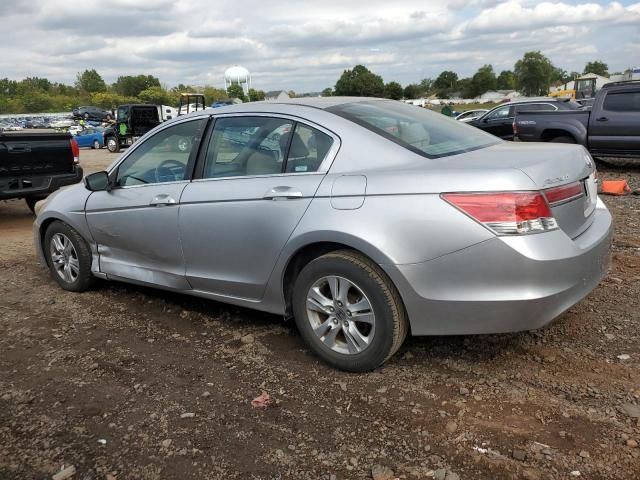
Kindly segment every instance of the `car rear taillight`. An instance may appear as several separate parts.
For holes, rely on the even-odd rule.
[[[74,159],[74,164],[79,164],[79,147],[76,139],[74,138],[73,137],[70,141],[72,152]]]
[[[584,195],[584,185],[580,182],[576,182],[544,190],[544,194],[550,205],[556,205],[568,202]]]
[[[544,196],[539,192],[492,192],[490,193],[448,193],[440,195],[443,199],[469,216],[491,230],[498,235],[517,235],[542,232],[557,229],[558,225]]]

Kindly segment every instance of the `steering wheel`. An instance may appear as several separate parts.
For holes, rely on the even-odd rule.
[[[155,168],[155,178],[156,182],[160,183],[170,181],[175,181],[184,179],[185,165],[181,162],[173,159],[169,159],[165,160]]]

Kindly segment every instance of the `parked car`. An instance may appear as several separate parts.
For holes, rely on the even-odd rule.
[[[109,152],[114,153],[120,152],[121,148],[132,146],[135,141],[161,123],[157,105],[137,104],[128,104],[117,107],[117,116],[116,123],[104,130],[104,142]]]
[[[112,119],[112,111],[93,106],[80,106],[73,109],[72,113],[74,118],[79,119],[101,121],[108,121]]]
[[[586,147],[594,155],[629,157],[640,157],[640,80],[607,84],[597,92],[593,106],[589,109],[552,112],[527,112],[517,113],[513,125],[514,133],[519,140],[527,142],[540,141],[567,143],[578,143]]]
[[[31,132],[13,132],[0,134],[0,200],[24,198],[30,210],[34,210],[35,203],[63,186],[80,182],[83,176],[83,171],[79,164],[79,155],[77,142],[67,133],[35,133]]]
[[[476,119],[480,117],[488,111],[487,109],[473,109],[460,113],[455,116],[455,120],[465,122],[465,123]]]
[[[505,140],[513,140],[513,120],[517,111],[546,111],[569,110],[575,111],[583,107],[581,105],[567,98],[558,97],[554,98],[542,97],[537,98],[527,98],[519,99],[499,105],[478,118],[474,120],[469,121],[468,124],[492,134]]]
[[[74,120],[66,118],[62,118],[62,119],[58,118],[50,122],[50,127],[53,128],[68,128],[75,124]]]
[[[94,149],[99,149],[104,147],[104,140],[103,131],[95,128],[85,128],[76,134],[75,137],[79,147],[90,147]]]
[[[604,204],[598,199],[594,162],[582,146],[509,143],[436,113],[391,100],[327,97],[295,99],[284,103],[257,102],[201,111],[163,123],[140,140],[107,170],[87,176],[84,184],[61,191],[42,206],[34,226],[38,254],[62,289],[79,292],[88,289],[96,277],[148,285],[292,317],[309,347],[332,366],[351,371],[365,371],[379,366],[398,350],[409,330],[414,335],[447,335],[509,332],[540,328],[588,294],[607,272],[612,219]],[[173,147],[185,138],[190,147],[184,152]]]

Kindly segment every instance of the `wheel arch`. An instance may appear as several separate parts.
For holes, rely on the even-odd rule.
[[[313,260],[329,252],[340,250],[350,250],[363,256],[380,266],[390,283],[397,291],[402,301],[402,293],[382,265],[393,262],[384,253],[361,239],[355,238],[335,232],[334,234],[324,238],[319,238],[301,243],[291,250],[284,265],[280,279],[280,290],[283,297],[286,316],[290,317],[292,313],[291,305],[293,290],[296,278],[304,267]]]

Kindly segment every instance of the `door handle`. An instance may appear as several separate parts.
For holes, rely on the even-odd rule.
[[[596,121],[603,122],[609,121],[607,117],[600,117],[596,119]]]
[[[263,196],[264,199],[275,200],[284,200],[291,199],[302,198],[303,196],[302,192],[291,187],[283,186],[279,186],[271,189]]]
[[[158,206],[156,207],[164,206],[168,206],[177,204],[176,200],[169,195],[167,194],[159,194],[153,198],[149,204],[151,206]]]

